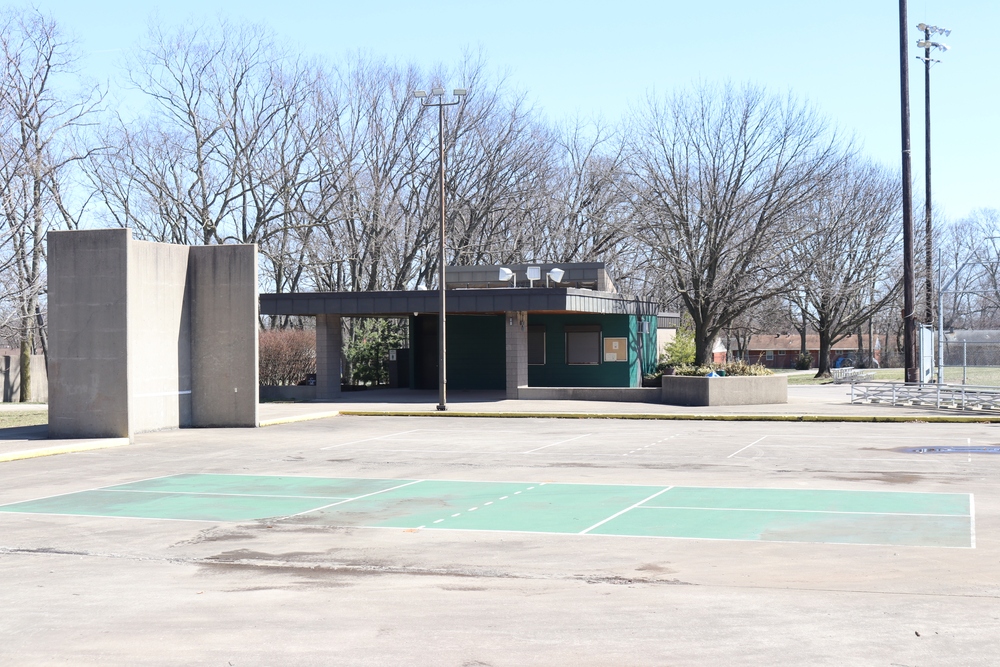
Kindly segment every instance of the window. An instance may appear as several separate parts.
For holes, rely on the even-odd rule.
[[[598,365],[601,361],[601,325],[567,325],[565,329],[566,343],[566,363],[570,365]]]
[[[774,356],[774,351],[772,350],[767,350],[766,353],[765,358],[768,360],[773,360]]]
[[[545,353],[545,344],[546,338],[544,325],[528,325],[528,365],[544,365],[546,360]]]
[[[779,350],[778,353],[779,356],[785,356],[786,352],[785,350]]]

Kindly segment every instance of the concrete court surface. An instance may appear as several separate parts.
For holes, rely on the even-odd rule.
[[[98,665],[610,665],[995,665],[1000,654],[1000,454],[908,452],[907,448],[997,446],[999,426],[979,424],[756,423],[342,416],[259,429],[177,430],[139,435],[131,446],[2,463],[0,505],[171,476],[229,475],[544,484],[627,485],[972,495],[975,547],[842,544],[822,530],[804,542],[775,542],[758,539],[704,539],[350,526],[299,517],[238,521],[153,519],[0,512],[0,663]]]

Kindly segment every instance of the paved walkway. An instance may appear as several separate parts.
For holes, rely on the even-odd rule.
[[[789,386],[787,404],[739,406],[690,407],[646,403],[560,400],[507,400],[503,392],[453,392],[447,397],[450,414],[472,413],[544,415],[557,414],[591,414],[604,416],[671,415],[712,418],[743,417],[797,417],[858,418],[885,417],[919,419],[948,417],[987,418],[988,413],[920,407],[858,404],[850,404],[850,387],[846,385]],[[260,405],[259,414],[263,424],[271,420],[300,419],[321,412],[339,411],[399,414],[436,412],[437,391],[389,390],[344,392],[339,399],[323,402],[299,403],[265,403]]]
[[[1000,421],[1000,417],[988,412],[850,403],[850,387],[845,385],[789,386],[787,404],[740,406],[688,407],[646,403],[561,400],[510,400],[501,392],[452,392],[448,398],[448,411],[442,414],[436,410],[438,398],[436,391],[391,390],[387,389],[343,393],[340,398],[331,401],[300,403],[262,403],[259,407],[259,419],[262,426],[333,417],[342,412],[358,412],[391,415],[424,414],[453,415],[573,416],[628,417],[645,416],[692,419],[749,419],[816,418],[820,420],[862,420],[881,418],[914,420]],[[47,440],[47,427],[43,425],[0,429],[0,461],[12,460],[127,444],[127,439],[75,440]],[[10,411],[47,409],[47,405],[35,404],[26,406],[8,403],[0,405],[0,411]]]

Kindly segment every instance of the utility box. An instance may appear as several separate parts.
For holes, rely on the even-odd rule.
[[[409,355],[410,349],[400,349],[390,350],[388,363],[389,385],[390,388],[409,388],[410,384],[409,361]]]

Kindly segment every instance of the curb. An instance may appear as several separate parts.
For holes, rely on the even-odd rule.
[[[337,411],[329,411],[327,412],[311,413],[303,415],[292,416],[258,421],[258,427],[264,427],[322,419],[337,416],[344,413]]]
[[[19,451],[0,455],[0,462],[7,462],[63,454],[87,451],[129,445],[129,438],[110,438],[105,439],[80,442],[72,444]]]
[[[723,415],[667,414],[575,413],[485,412],[451,412],[412,411],[404,412],[382,411],[339,411],[342,416],[422,417],[507,418],[595,419],[701,421],[814,422],[899,423],[972,423],[977,424],[1000,423],[1000,416],[920,416],[800,415]]]

